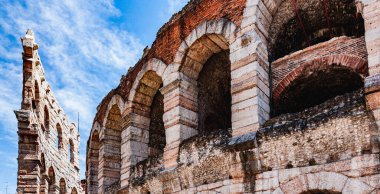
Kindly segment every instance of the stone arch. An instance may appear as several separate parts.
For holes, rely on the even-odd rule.
[[[150,155],[159,153],[157,147],[149,145],[150,137],[154,137],[154,134],[158,135],[161,133],[161,136],[156,136],[165,140],[165,131],[161,132],[158,129],[158,133],[153,133],[157,130],[151,128],[157,120],[162,120],[162,115],[156,114],[154,113],[160,113],[161,109],[163,109],[163,98],[159,96],[160,92],[159,90],[162,86],[162,76],[166,68],[166,64],[161,61],[161,60],[153,58],[143,65],[142,69],[138,73],[129,93],[127,107],[124,115],[125,121],[125,128],[122,135],[123,139],[122,146],[123,153],[122,154],[122,177],[124,177],[120,186],[126,186],[130,167],[136,164],[136,163],[145,159]],[[152,119],[152,114],[155,119]],[[152,131],[152,136],[149,135]],[[165,143],[159,142],[165,145]]]
[[[342,174],[333,172],[325,172],[321,172],[306,174],[298,176],[291,180],[287,182],[281,183],[279,187],[275,189],[274,194],[300,194],[311,193],[317,191],[321,191],[327,193],[340,193],[344,194],[359,193],[370,193],[375,189],[367,184],[361,181],[356,179],[350,178]]]
[[[242,24],[242,29],[254,24],[256,31],[268,48],[269,52],[269,63],[294,51],[300,50],[314,44],[328,40],[333,37],[342,36],[354,36],[359,37],[364,35],[364,22],[362,17],[358,16],[356,5],[359,1],[350,0],[348,1],[341,1],[337,0],[327,1],[325,5],[323,1],[296,1],[297,10],[296,12],[292,0],[282,0],[274,2],[264,1],[247,2],[246,8],[244,12],[244,18]],[[297,12],[299,13],[302,20],[302,25],[300,24]],[[327,11],[327,16],[326,18],[325,8]]]
[[[48,172],[46,168],[46,163],[44,153],[41,153],[40,158],[40,190],[40,194],[47,194],[48,192],[48,181],[49,177],[48,176]]]
[[[78,194],[77,189],[74,187],[71,192],[71,194]]]
[[[88,144],[86,161],[87,185],[86,183],[88,193],[97,193],[98,191],[99,173],[99,159],[100,139],[99,132],[101,128],[100,124],[97,122],[95,122],[92,128],[90,135],[89,143]]]
[[[325,74],[336,74],[335,78],[331,78],[332,83],[336,82],[336,84],[343,84],[340,91],[331,88],[327,97],[323,97],[323,95],[319,101],[318,98],[312,98],[321,103],[329,98],[358,89],[363,86],[364,78],[368,73],[367,61],[359,57],[347,55],[327,55],[329,56],[320,57],[307,62],[290,72],[285,78],[281,80],[273,90],[274,114],[282,113],[286,108],[291,112],[292,107],[283,107],[293,104],[298,104],[285,102],[291,98],[287,94],[291,92],[295,93],[294,88],[296,83],[303,79],[303,87],[297,86],[299,91],[300,90],[304,91],[304,88],[310,87],[316,85],[322,84],[323,80],[328,81],[327,75],[322,81],[317,84],[309,84],[304,80],[309,80],[309,78],[316,77],[317,73],[320,73],[324,71]],[[317,104],[311,102],[308,106],[306,102],[306,106],[310,107]],[[342,79],[347,81],[342,83],[341,83]],[[346,83],[347,87],[343,87],[345,83]],[[348,76],[343,75],[344,72]],[[332,87],[333,85],[329,83]],[[353,88],[351,89],[351,84]]]
[[[44,121],[42,126],[43,130],[47,132],[48,134],[50,130],[50,119],[49,110],[46,104],[44,107],[44,115],[43,119]]]
[[[57,123],[56,125],[57,135],[57,146],[58,150],[61,150],[63,147],[63,135],[62,128],[60,124],[61,123]]]
[[[236,35],[238,28],[233,22],[223,18],[216,20],[206,21],[197,26],[185,39],[181,44],[175,56],[173,63],[170,64],[166,70],[163,76],[164,87],[178,79],[184,78],[183,75],[189,78],[196,79],[204,63],[210,57],[214,54],[219,52],[223,50],[228,50],[230,45],[235,41]]]
[[[108,105],[105,118],[103,122],[103,126],[104,126],[100,132],[100,139],[99,162],[99,188],[102,192],[109,187],[117,185],[120,181],[121,171],[121,157],[122,125],[123,121],[122,116],[122,112],[124,112],[125,106],[124,100],[118,95],[114,95]]]
[[[34,96],[32,102],[32,108],[38,112],[36,113],[40,112],[37,110],[39,110],[40,94],[40,88],[37,80],[35,80],[34,83]]]
[[[71,164],[74,164],[75,162],[76,157],[75,153],[75,149],[74,145],[75,146],[74,142],[72,138],[70,138],[69,140],[68,149],[69,147],[68,152],[68,156],[69,156],[68,158]]]
[[[58,193],[63,194],[67,194],[67,187],[66,182],[64,178],[61,178],[59,184],[59,189],[60,187],[59,191],[61,191]]]
[[[165,106],[164,121],[167,135],[166,141],[167,145],[164,156],[165,164],[166,169],[176,166],[177,153],[180,142],[193,136],[198,134],[199,121],[204,121],[199,118],[198,96],[200,95],[198,81],[200,74],[204,69],[205,64],[208,63],[211,57],[224,52],[227,57],[227,62],[229,66],[227,71],[230,72],[230,61],[231,57],[230,53],[237,49],[230,47],[235,40],[238,27],[232,22],[226,19],[216,19],[218,20],[206,21],[197,26],[185,39],[181,44],[175,56],[173,63],[168,66],[163,76],[164,86],[161,90],[164,96]],[[225,106],[231,113],[231,100],[227,100],[230,104]],[[224,85],[230,90],[229,85],[232,83],[230,82]],[[227,116],[227,120],[231,123],[231,116]],[[227,81],[232,73],[227,73]],[[231,90],[227,94],[231,97]]]
[[[49,186],[48,187],[49,193],[53,193],[58,191],[59,188],[57,184],[56,183],[56,176],[55,171],[53,166],[51,166],[50,168],[49,166],[48,175],[48,179],[49,177],[48,182]]]

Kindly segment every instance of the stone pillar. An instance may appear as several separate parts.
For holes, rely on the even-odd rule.
[[[18,193],[39,193],[40,178],[38,154],[38,135],[37,130],[32,127],[30,121],[30,111],[24,110],[15,111],[16,116],[18,120],[18,131],[19,141],[18,148],[19,152],[18,159],[18,176],[17,181]]]
[[[120,167],[121,163],[120,156],[120,147],[117,147],[117,143],[120,146],[120,143],[118,143],[114,142],[118,140],[113,139],[109,138],[115,136],[110,136],[110,134],[104,134],[104,138],[102,139],[101,140],[101,144],[99,152],[99,160],[98,177],[99,175],[98,184],[98,189],[99,187],[98,193],[104,193],[104,190],[111,185],[120,180]],[[104,133],[114,133],[114,130],[110,129],[103,129]]]
[[[124,121],[122,134],[121,151],[122,164],[121,169],[121,188],[128,186],[128,179],[130,175],[130,168],[137,163],[147,158],[148,156],[148,152],[149,130],[148,132],[149,127],[150,119],[147,117],[136,114],[132,107],[126,110],[126,114],[122,114],[127,116],[122,117],[127,119]]]
[[[164,151],[164,163],[165,169],[169,169],[173,168],[177,166],[177,160],[179,152],[179,146],[182,141],[193,136],[197,134],[198,117],[197,110],[197,90],[196,83],[180,72],[178,78],[173,81],[167,85],[160,89],[160,91],[164,96],[164,114],[163,119],[165,127],[166,141],[166,145]]]
[[[257,131],[261,125],[269,118],[270,109],[269,104],[270,91],[269,90],[269,66],[266,42],[267,33],[264,28],[265,24],[269,26],[269,22],[265,16],[270,15],[268,11],[261,1],[253,1],[248,1],[245,9],[241,28],[237,33],[235,41],[230,46],[231,74],[232,84],[231,82],[232,104],[232,128],[234,137]]]
[[[379,152],[379,146],[380,138],[379,134],[380,122],[380,1],[376,0],[372,1],[363,0],[356,2],[358,11],[362,14],[364,20],[365,26],[365,38],[368,55],[368,64],[369,76],[365,80],[365,89],[367,104],[368,108],[373,111],[373,114],[378,128],[377,131],[373,131],[372,140],[378,146],[373,146],[374,152]]]

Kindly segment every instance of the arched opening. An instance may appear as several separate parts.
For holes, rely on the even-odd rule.
[[[216,131],[221,131],[228,132],[227,129],[231,128],[231,78],[230,67],[231,63],[229,59],[229,50],[224,50],[211,56],[204,64],[198,78],[198,107],[199,115],[198,132],[202,135],[206,135]]]
[[[360,37],[364,35],[364,20],[356,11],[355,0],[340,0],[318,1],[314,0],[308,1],[298,1],[294,4],[292,0],[285,0],[279,7],[273,19],[269,32],[270,36],[269,41],[269,58],[270,62],[280,58],[286,55],[318,43],[327,41],[333,37],[345,36],[352,37]]]
[[[78,194],[77,189],[75,188],[73,188],[71,192],[71,194]]]
[[[197,123],[198,134],[205,135],[217,132],[224,132],[228,133],[227,129],[231,128],[231,78],[231,63],[229,59],[229,45],[227,41],[223,36],[215,34],[206,34],[201,37],[192,44],[189,49],[180,70],[182,72],[196,83],[196,93],[196,100],[198,116]]]
[[[136,87],[136,91],[132,101],[133,101],[132,105],[133,111],[137,113],[140,117],[139,121],[134,121],[133,125],[137,127],[142,129],[143,133],[148,134],[148,139],[144,140],[144,137],[142,137],[141,143],[147,144],[148,148],[148,154],[143,156],[144,160],[147,156],[155,157],[163,153],[165,145],[166,145],[165,130],[163,119],[164,107],[164,98],[159,90],[162,86],[163,82],[161,77],[153,70],[146,70],[142,75]],[[154,62],[150,62],[145,65],[146,69],[150,68]]]
[[[48,186],[48,174],[47,172],[45,158],[43,153],[41,153],[40,162],[40,192],[41,194],[45,194],[49,193],[47,192]]]
[[[68,150],[68,158],[71,164],[74,164],[75,158],[74,149],[75,151],[73,140],[71,139],[69,139]]]
[[[274,98],[274,113],[275,115],[298,112],[305,109],[322,103],[327,100],[336,96],[355,91],[363,87],[364,83],[362,76],[348,67],[344,67],[335,65],[331,65],[330,67],[321,68],[302,72],[287,86],[279,96]]]
[[[87,192],[90,193],[98,193],[98,179],[99,159],[99,154],[100,144],[99,135],[98,131],[95,130],[90,138],[90,141],[87,159]]]
[[[103,181],[101,183],[104,189],[120,181],[121,161],[121,134],[122,130],[121,127],[122,121],[121,112],[117,104],[114,104],[109,111],[105,125],[104,135],[104,139],[102,139],[101,144],[100,152],[101,156],[99,160],[100,166],[99,172],[101,172],[100,176]]]
[[[164,108],[164,97],[158,89],[157,91],[153,98],[150,113],[149,135],[149,143],[148,145],[151,151],[149,152],[151,156],[162,154],[164,150],[165,144],[166,146],[165,129],[163,120]],[[162,88],[162,84],[158,87]]]
[[[62,177],[60,180],[59,187],[60,189],[59,190],[60,192],[58,193],[63,194],[67,194],[66,183],[64,179]]]
[[[49,187],[49,193],[53,193],[56,191],[56,187],[55,183],[56,185],[55,174],[54,169],[53,167],[49,167],[48,175],[49,179],[48,181]]]
[[[32,101],[32,106],[33,110],[38,111],[39,103],[40,99],[40,95],[38,83],[35,79],[34,88],[34,97]],[[39,116],[38,114],[37,116]]]
[[[49,111],[46,105],[44,107],[44,122],[42,127],[44,131],[49,131]]]
[[[60,125],[58,122],[56,126],[57,132],[57,146],[58,150],[59,150],[63,148],[63,138],[61,125]]]

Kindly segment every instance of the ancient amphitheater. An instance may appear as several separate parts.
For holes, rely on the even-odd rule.
[[[84,192],[89,193],[212,193],[345,194],[380,194],[380,0],[191,0],[181,11],[176,14],[158,31],[156,39],[151,48],[144,49],[144,55],[121,79],[119,85],[108,93],[98,106],[86,150],[86,185],[82,191],[79,185],[77,152],[79,143],[78,134],[74,125],[68,124],[62,111],[55,103],[43,75],[35,45],[28,34],[23,40],[24,52],[24,87],[22,109],[16,113],[19,121],[20,150],[19,163],[19,188],[25,188],[24,193]],[[56,161],[61,157],[67,158],[68,144],[73,151],[71,160]]]

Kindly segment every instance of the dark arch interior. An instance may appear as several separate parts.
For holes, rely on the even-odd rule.
[[[321,42],[327,41],[333,37],[346,36],[360,37],[364,35],[364,21],[362,17],[357,14],[354,0],[332,0],[326,1],[327,3],[328,16],[330,25],[328,25],[324,10],[324,1],[297,1],[299,11],[306,33],[304,33],[296,15],[293,6],[289,0],[280,5],[286,7],[287,7],[288,13],[278,12],[271,26],[270,31],[271,36],[269,40],[270,44],[269,43],[270,62],[296,51]],[[282,21],[283,16],[290,14],[294,15],[289,21]]]
[[[328,99],[346,93],[351,92],[363,87],[363,81],[360,75],[356,73],[349,69],[341,67],[331,67],[331,68],[316,71],[295,80],[286,88],[278,99],[274,103],[274,116],[286,113],[291,113],[298,112],[305,109],[322,103]]]
[[[208,134],[220,130],[226,131],[225,129],[231,128],[231,78],[230,69],[229,50],[226,50],[213,55],[208,59],[204,65],[202,70],[199,75],[198,82],[198,106],[199,116],[198,131],[201,135],[204,134]]]
[[[157,155],[163,153],[165,145],[166,145],[165,130],[163,119],[164,109],[164,101],[163,103],[164,97],[159,90],[158,90],[153,98],[153,99],[151,107],[150,116],[149,137],[149,148],[153,148],[152,155]],[[162,85],[162,83],[160,87],[161,89]]]

